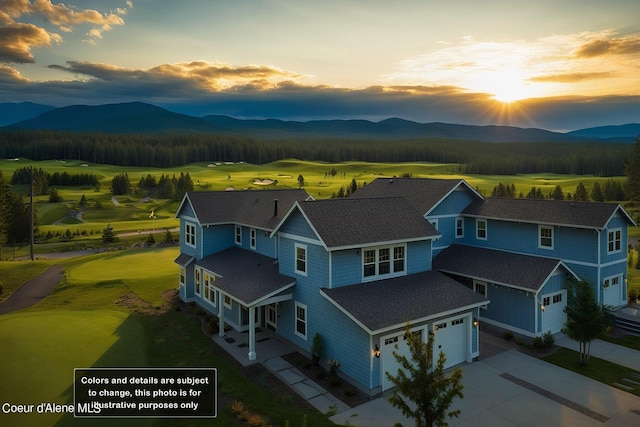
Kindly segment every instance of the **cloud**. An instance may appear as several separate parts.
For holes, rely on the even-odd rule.
[[[89,30],[87,42],[92,43],[101,38],[103,33],[111,30],[113,26],[120,26],[125,24],[120,15],[126,14],[126,9],[118,8],[115,13],[103,13],[93,9],[80,9],[67,6],[63,3],[54,4],[49,0],[0,0],[0,61],[11,63],[31,63],[36,61],[31,50],[38,47],[51,47],[53,42],[62,43],[62,37],[58,34],[43,27],[30,23],[19,21],[26,16],[34,16],[43,18],[49,23],[57,27],[62,32],[67,33],[72,32],[75,25],[90,24],[94,27]]]
[[[633,34],[625,37],[604,37],[591,40],[579,46],[573,53],[575,58],[591,58],[606,55],[635,55],[640,54],[640,34]]]
[[[533,78],[527,79],[532,82],[550,82],[571,83],[597,79],[612,78],[616,77],[618,73],[612,72],[577,72],[575,73],[556,74],[531,77]]]
[[[60,43],[63,39],[57,34],[48,32],[41,28],[31,24],[11,24],[9,25],[0,27],[0,61],[12,63],[34,63],[35,59],[31,51],[33,48],[42,46],[51,47],[53,42]]]

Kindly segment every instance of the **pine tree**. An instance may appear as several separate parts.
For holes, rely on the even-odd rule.
[[[640,136],[638,136],[635,141],[632,153],[628,158],[625,165],[624,172],[627,177],[626,186],[627,197],[632,200],[636,200],[640,198]]]
[[[593,186],[591,190],[591,198],[593,201],[600,202],[604,202],[605,198],[604,193],[601,186],[598,181],[594,182]]]
[[[444,353],[440,351],[438,361],[434,363],[433,351],[434,341],[434,336],[430,336],[427,343],[423,342],[420,334],[411,333],[408,323],[405,334],[410,350],[410,358],[394,351],[393,355],[401,366],[396,375],[386,372],[387,378],[397,387],[393,395],[389,400],[392,405],[400,409],[404,415],[414,419],[416,426],[447,426],[446,418],[458,417],[461,411],[457,410],[450,411],[449,409],[455,397],[463,398],[462,371],[458,368],[454,369],[450,374],[446,374],[444,367],[446,360]]]
[[[588,191],[582,182],[579,182],[579,183],[576,188],[576,190],[573,196],[573,200],[580,201],[588,201],[589,199]]]
[[[564,198],[564,194],[562,188],[558,185],[556,185],[551,196],[552,199],[557,200],[563,200]]]

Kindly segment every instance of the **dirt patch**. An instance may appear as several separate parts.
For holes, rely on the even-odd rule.
[[[147,315],[161,315],[169,311],[171,304],[166,302],[159,306],[155,306],[143,299],[133,292],[129,292],[116,300],[115,304],[121,306],[127,307],[130,311]]]

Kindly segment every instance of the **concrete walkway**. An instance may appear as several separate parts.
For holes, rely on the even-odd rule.
[[[640,351],[601,340],[597,339],[591,342],[590,355],[623,366],[640,371]],[[556,339],[556,344],[560,346],[568,348],[572,350],[579,351],[579,344],[563,335]]]
[[[26,282],[21,286],[6,300],[0,304],[0,314],[5,314],[32,306],[38,303],[52,292],[53,289],[63,277],[64,271],[62,265],[51,265],[45,272]]]

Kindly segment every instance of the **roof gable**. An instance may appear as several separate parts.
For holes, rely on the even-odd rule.
[[[542,288],[550,276],[555,273],[557,269],[563,268],[577,278],[576,274],[559,259],[546,258],[472,246],[454,244],[442,251],[433,261],[433,268],[443,272],[450,273],[503,285],[519,289],[536,292]]]
[[[358,190],[349,197],[354,198],[402,197],[417,210],[420,214],[425,215],[429,213],[434,209],[451,193],[460,188],[466,188],[476,199],[482,199],[482,196],[465,181],[460,179],[441,179],[419,178],[397,178],[377,178],[369,184]]]
[[[407,322],[413,323],[474,307],[489,303],[484,297],[449,277],[436,271],[426,272],[385,280],[330,289],[322,288],[320,293],[339,309],[352,319],[363,329],[372,334],[405,326]]]
[[[629,224],[635,226],[636,224],[626,211],[618,204],[603,203],[520,198],[488,198],[483,201],[477,201],[463,211],[463,215],[509,221],[526,222],[540,224],[560,225],[581,228],[603,229],[614,215],[619,211]]]
[[[324,246],[327,250],[331,250],[391,243],[432,239],[441,236],[433,226],[429,223],[410,205],[403,198],[382,198],[362,199],[341,198],[302,202],[296,202],[290,211],[277,227],[274,233],[282,228],[283,224],[291,217],[294,210],[300,211]]]
[[[301,189],[294,190],[277,190],[190,192],[186,194],[177,212],[176,217],[188,209],[187,204],[193,211],[200,225],[209,225],[235,223],[268,230],[272,230],[296,200],[304,200],[310,195]]]

